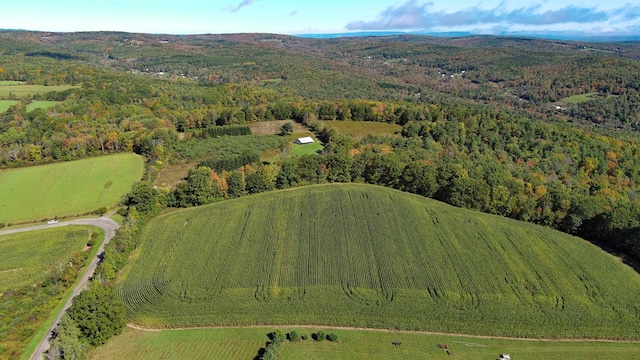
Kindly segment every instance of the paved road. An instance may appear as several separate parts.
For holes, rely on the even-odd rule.
[[[59,322],[63,314],[71,305],[73,298],[79,294],[84,289],[86,284],[93,274],[98,264],[99,259],[99,255],[103,253],[105,245],[111,240],[119,226],[116,222],[109,218],[105,217],[99,218],[74,220],[52,224],[39,225],[16,229],[0,231],[0,235],[52,228],[73,225],[90,225],[99,227],[103,229],[105,234],[105,238],[94,257],[79,281],[72,294],[64,305],[62,309],[34,352],[31,356],[30,360],[41,360],[45,351],[48,349],[51,336],[53,331]]]

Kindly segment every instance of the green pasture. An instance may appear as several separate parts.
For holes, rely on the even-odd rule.
[[[595,99],[595,97],[599,94],[596,92],[591,92],[593,93],[588,93],[584,94],[576,95],[564,98],[560,101],[564,101],[568,103],[576,105],[582,103],[590,101]]]
[[[140,241],[117,289],[126,306],[131,321],[147,326],[164,327],[210,326],[214,325],[305,324],[415,330],[517,337],[638,339],[640,315],[640,274],[586,241],[544,227],[457,208],[432,200],[382,187],[353,184],[335,184],[305,187],[256,195],[176,212],[155,218],[143,230]]]
[[[85,227],[62,227],[38,231],[10,234],[0,236],[0,285],[0,293],[9,289],[37,283],[42,280],[47,271],[69,259],[72,251],[82,251],[90,236],[96,230]]]
[[[117,203],[125,193],[129,191],[133,183],[142,177],[143,159],[136,154],[118,154],[74,161],[0,171],[0,195],[3,200],[0,204],[0,222],[11,223],[45,219],[84,213],[103,207],[110,207]]]
[[[636,359],[640,349],[639,343],[590,342],[558,342],[492,339],[418,333],[387,332],[359,330],[284,327],[278,329],[288,332],[293,330],[308,336],[320,330],[338,335],[338,341],[334,343],[327,341],[318,342],[311,340],[285,343],[282,348],[281,360],[301,360],[305,359],[324,360],[358,360],[425,359],[494,360],[502,353],[510,354],[514,360],[627,360]],[[106,360],[125,359],[136,360],[167,359],[183,359],[188,352],[190,359],[209,359],[213,357],[220,359],[253,359],[268,339],[266,334],[279,328],[262,328],[193,329],[183,330],[143,331],[127,328],[123,334],[113,339],[107,344],[92,351],[87,358],[91,360]],[[437,344],[447,344],[452,352],[449,357]],[[401,346],[393,346],[393,342],[400,342]]]
[[[16,105],[19,102],[16,100],[0,100],[0,113],[4,113],[5,112],[12,106]]]
[[[13,84],[4,84],[0,83],[0,97],[4,97],[21,98],[28,94],[30,95],[41,94],[56,91],[64,91],[73,88],[78,87],[76,86],[67,85],[53,86],[35,85]]]
[[[26,108],[27,112],[34,111],[32,110],[39,109],[47,109],[52,107],[59,103],[55,101],[33,101],[29,104],[28,104]]]
[[[360,121],[323,121],[322,123],[329,129],[335,129],[341,133],[350,134],[356,137],[364,137],[368,135],[393,135],[402,131],[402,126],[396,124],[392,124],[380,122]]]

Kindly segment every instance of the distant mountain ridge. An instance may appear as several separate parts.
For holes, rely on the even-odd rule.
[[[640,35],[611,35],[603,34],[591,35],[582,33],[564,32],[504,32],[491,34],[487,34],[468,32],[428,32],[422,31],[412,32],[390,31],[372,31],[370,32],[356,32],[336,33],[314,34],[298,34],[293,36],[308,38],[328,38],[351,37],[374,37],[404,35],[418,35],[438,37],[456,37],[479,36],[485,35],[488,36],[514,37],[525,37],[554,40],[563,40],[593,42],[609,42],[632,41],[640,41]]]
[[[462,37],[485,36],[510,37],[520,37],[551,40],[580,41],[585,42],[640,42],[640,34],[589,34],[577,32],[514,32],[482,33],[458,31],[448,32],[412,31],[362,31],[358,32],[320,33],[284,34],[272,34],[275,35],[294,36],[299,38],[320,39],[328,39],[348,37],[379,37],[405,35],[413,35],[437,37]],[[193,34],[145,33],[151,35],[169,35],[182,36],[205,35],[225,35],[256,34],[248,32],[246,33],[228,33],[213,34],[211,33]],[[23,29],[10,29],[0,28],[0,32],[48,32],[46,31],[34,31]],[[130,32],[112,31],[91,31],[97,33],[128,33]],[[74,33],[72,32],[62,32],[50,31],[53,33]],[[77,31],[82,33],[85,31]]]

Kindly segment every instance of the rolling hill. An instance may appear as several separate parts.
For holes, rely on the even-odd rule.
[[[139,245],[117,288],[132,321],[142,325],[160,327],[271,324],[309,324],[387,328],[522,337],[638,339],[640,276],[630,268],[586,241],[543,227],[452,207],[435,201],[389,189],[369,185],[343,184],[313,186],[263,194],[170,213],[153,219],[144,229]]]

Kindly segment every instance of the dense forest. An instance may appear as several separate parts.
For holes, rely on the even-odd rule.
[[[590,239],[608,249],[640,259],[640,151],[638,147],[640,114],[640,45],[635,43],[603,44],[491,37],[441,38],[410,36],[316,40],[265,34],[180,36],[115,33],[41,33],[0,31],[0,80],[36,85],[72,85],[71,89],[18,96],[10,91],[0,92],[0,98],[17,102],[0,115],[0,166],[5,168],[76,159],[111,152],[136,152],[148,158],[148,183],[137,187],[126,203],[144,213],[168,206],[191,206],[273,189],[325,182],[368,182],[432,197],[455,205],[549,226]],[[261,164],[259,152],[238,151],[224,156],[204,155],[189,158],[201,167],[194,167],[183,182],[167,189],[154,189],[149,185],[158,170],[189,157],[187,149],[220,137],[251,137],[246,124],[290,118],[314,131],[326,146],[323,152]],[[323,120],[384,122],[402,125],[402,134],[355,137],[324,128]],[[41,100],[56,101],[50,109],[27,110],[30,103]],[[280,141],[272,141],[261,150],[285,146]]]

